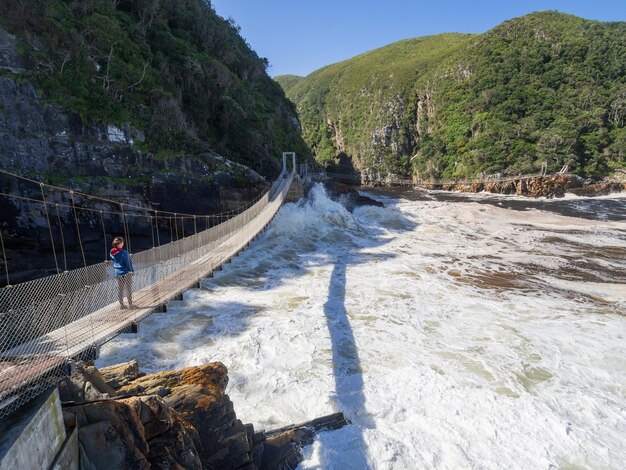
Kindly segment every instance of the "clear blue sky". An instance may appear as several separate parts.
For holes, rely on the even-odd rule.
[[[268,59],[270,63],[269,73],[273,76],[285,74],[306,75],[319,68],[402,39],[447,32],[482,33],[508,19],[539,10],[556,10],[590,19],[606,21],[626,21],[626,0],[376,0],[212,0],[212,4],[219,15],[225,18],[232,17],[241,28],[241,34],[259,55]]]

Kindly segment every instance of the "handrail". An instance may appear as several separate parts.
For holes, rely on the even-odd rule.
[[[246,247],[272,219],[285,199],[296,172],[283,173],[262,197],[245,209],[221,223],[173,242],[136,253],[133,257],[135,271],[132,277],[133,299],[139,308],[135,310],[121,310],[118,303],[118,283],[113,275],[111,262],[104,262],[11,286],[0,288],[0,417],[5,416],[69,373],[67,363],[106,342],[186,289],[196,284],[209,273],[217,269]]]

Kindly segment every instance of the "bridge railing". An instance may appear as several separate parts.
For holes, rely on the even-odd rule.
[[[114,278],[111,263],[103,262],[70,271],[0,289],[0,417],[9,413],[67,374],[67,360],[76,357],[90,348],[102,344],[118,334],[129,322],[126,314],[121,316],[118,304],[118,281]],[[148,314],[159,305],[142,305],[136,294],[143,290],[151,294],[149,298],[170,298],[207,275],[209,271],[218,267],[240,250],[270,222],[284,200],[294,175],[284,173],[265,194],[247,208],[222,223],[181,239],[133,255],[135,272],[131,279],[135,300]]]

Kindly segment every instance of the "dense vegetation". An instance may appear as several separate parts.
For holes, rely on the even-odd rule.
[[[525,174],[539,171],[545,162],[550,172],[566,166],[581,175],[604,176],[616,167],[626,166],[626,23],[601,23],[554,12],[540,12],[506,22],[482,35],[447,34],[403,41],[318,70],[305,78],[277,77],[289,97],[296,103],[302,123],[303,135],[321,162],[329,162],[343,153],[350,155],[358,167],[374,176],[394,173],[451,178],[495,173]]]
[[[210,149],[267,174],[272,171],[281,152],[287,150],[306,152],[306,146],[300,136],[294,106],[285,98],[283,90],[266,74],[267,60],[259,57],[243,40],[236,25],[217,16],[208,0],[3,0],[0,4],[0,25],[20,38],[20,50],[30,64],[27,72],[13,78],[36,83],[46,100],[61,104],[80,115],[85,122],[102,122],[120,125],[127,122],[144,131],[147,138],[141,149],[163,155],[199,152]]]

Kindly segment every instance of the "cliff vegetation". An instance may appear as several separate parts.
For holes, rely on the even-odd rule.
[[[483,34],[448,34],[405,40],[320,69],[305,77],[276,77],[296,105],[302,122],[303,135],[319,162],[327,164],[346,156],[373,181],[390,174],[415,175],[424,178],[458,178],[497,173],[526,174],[538,172],[545,164],[548,171],[557,171],[565,166],[582,176],[601,177],[626,166],[626,22],[604,23],[548,11],[510,20]]]
[[[18,39],[21,67],[3,67],[0,73],[20,83],[33,83],[44,100],[78,114],[84,124],[105,123],[120,127],[129,123],[146,137],[133,142],[136,149],[163,157],[212,151],[266,174],[273,173],[281,152],[287,149],[306,154],[306,147],[299,135],[299,125],[293,105],[286,99],[282,90],[267,74],[267,59],[259,57],[239,35],[239,28],[231,21],[218,17],[208,0],[85,0],[4,0],[0,5],[0,25]]]

